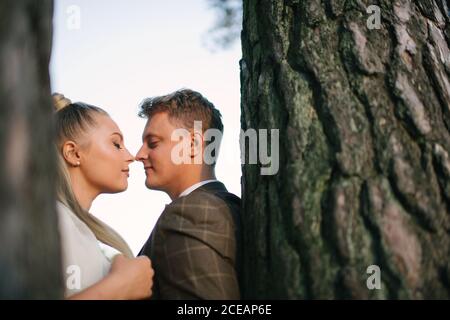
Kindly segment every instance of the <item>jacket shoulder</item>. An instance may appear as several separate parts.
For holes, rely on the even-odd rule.
[[[225,220],[232,223],[232,217],[229,206],[226,201],[210,192],[199,190],[195,190],[194,192],[184,197],[178,199],[166,207],[165,211],[173,213],[189,220],[203,220],[206,218],[209,220]]]

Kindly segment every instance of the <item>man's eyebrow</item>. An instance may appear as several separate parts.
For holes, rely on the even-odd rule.
[[[123,142],[123,135],[119,132],[115,132],[110,135],[119,135],[119,136]]]
[[[154,133],[148,133],[143,137],[143,141],[145,141],[149,139],[150,138],[157,138],[162,140],[162,136],[159,135]]]

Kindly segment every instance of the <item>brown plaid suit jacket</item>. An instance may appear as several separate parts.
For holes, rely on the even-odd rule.
[[[239,285],[240,261],[240,198],[228,192],[223,184],[219,182],[212,182],[202,186],[186,196],[178,198],[166,207],[156,224],[154,229],[139,255],[147,255],[152,261],[152,265],[155,271],[153,293],[153,299],[240,299]]]

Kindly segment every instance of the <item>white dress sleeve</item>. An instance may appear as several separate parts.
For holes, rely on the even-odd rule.
[[[95,236],[85,223],[80,220],[70,209],[60,202],[57,205],[62,252],[62,260],[65,292],[65,296],[68,297],[85,289],[91,286],[106,276],[109,271],[111,264],[102,251]]]

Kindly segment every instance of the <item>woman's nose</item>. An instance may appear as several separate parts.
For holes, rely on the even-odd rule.
[[[126,161],[131,163],[135,161],[136,160],[134,156],[127,150],[127,157]]]

